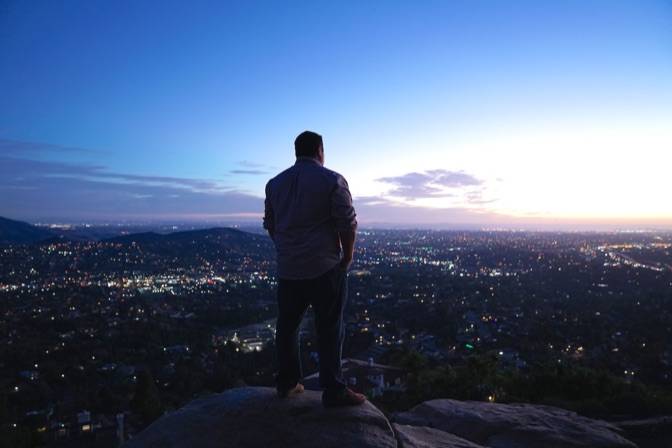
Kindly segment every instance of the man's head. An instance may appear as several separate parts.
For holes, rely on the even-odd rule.
[[[296,157],[310,157],[318,160],[322,164],[324,164],[324,153],[322,136],[312,131],[305,131],[298,135],[294,142],[295,148],[295,153]]]

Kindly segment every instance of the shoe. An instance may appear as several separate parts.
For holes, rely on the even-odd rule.
[[[335,393],[327,391],[323,392],[322,397],[322,403],[324,407],[332,407],[353,406],[362,405],[366,400],[366,396],[360,393],[355,392],[348,388],[346,388]]]
[[[277,393],[279,398],[287,398],[291,396],[299,394],[304,392],[304,387],[302,384],[298,383],[293,387],[288,389],[282,389],[278,388]]]

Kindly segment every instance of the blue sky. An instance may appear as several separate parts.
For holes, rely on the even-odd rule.
[[[0,215],[26,220],[256,220],[262,208],[261,196],[267,179],[293,162],[293,139],[301,130],[312,129],[324,135],[327,166],[347,176],[361,223],[494,226],[672,226],[669,169],[672,159],[672,4],[666,1],[464,2],[214,2],[118,1],[21,2],[9,0],[0,7]]]

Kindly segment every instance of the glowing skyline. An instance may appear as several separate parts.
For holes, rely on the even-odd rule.
[[[265,181],[293,162],[293,137],[306,128],[322,133],[325,139],[326,165],[348,178],[361,224],[505,227],[672,227],[672,182],[668,174],[672,161],[672,4],[664,1],[573,1],[560,3],[523,1],[515,2],[378,2],[335,5],[203,2],[195,6],[181,2],[92,4],[88,2],[36,5],[9,1],[0,11],[0,216],[30,220],[141,220],[258,219]]]

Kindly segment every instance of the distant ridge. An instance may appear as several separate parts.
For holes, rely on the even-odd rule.
[[[176,232],[168,234],[162,234],[155,232],[150,231],[148,232],[143,232],[135,233],[107,238],[100,240],[104,242],[127,244],[136,243],[141,244],[154,243],[159,242],[165,239],[172,239],[169,237],[175,233],[182,233],[180,232]]]
[[[214,228],[190,230],[167,233],[159,233],[151,231],[135,233],[103,239],[102,241],[106,242],[127,244],[131,243],[144,244],[173,242],[203,240],[240,240],[267,241],[267,238],[260,235],[227,227],[216,227]]]
[[[32,244],[56,237],[55,234],[48,230],[37,227],[25,222],[13,220],[6,218],[0,217],[0,244]]]
[[[253,258],[272,258],[273,252],[272,241],[267,236],[243,231],[232,228],[219,227],[215,228],[181,231],[164,234],[153,232],[145,232],[119,236],[102,240],[102,242],[127,245],[137,245],[144,251],[156,254],[187,258],[192,255],[197,255],[206,257],[215,256],[223,251],[230,255],[249,256]]]

